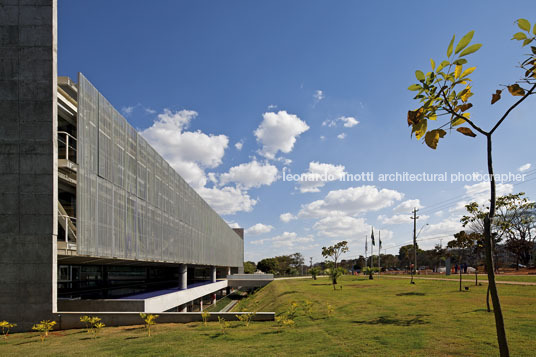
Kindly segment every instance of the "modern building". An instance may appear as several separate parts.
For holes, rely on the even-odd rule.
[[[57,76],[57,59],[56,0],[4,1],[0,6],[0,306],[0,319],[17,323],[20,329],[27,329],[38,320],[55,318],[57,311],[186,311],[194,300],[201,309],[203,300],[214,300],[214,294],[228,288],[227,281],[217,281],[228,274],[243,272],[243,230],[233,230],[144,139],[81,73],[75,83],[69,78]]]

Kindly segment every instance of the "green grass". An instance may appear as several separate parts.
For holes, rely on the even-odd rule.
[[[525,282],[529,282],[536,283],[536,275],[496,275],[496,281],[502,281]],[[454,274],[454,273],[448,276],[444,274],[433,274],[427,275],[423,274],[421,275],[417,275],[417,277],[426,278],[442,278],[459,280],[459,274]],[[468,273],[469,274],[462,274],[462,280],[470,280],[474,281],[476,275]],[[478,274],[478,279],[487,281],[487,274]],[[399,274],[401,275],[392,275],[395,276],[403,276],[410,277],[410,275],[405,275]]]
[[[316,355],[351,356],[357,355],[370,356],[495,356],[497,352],[493,314],[485,311],[486,286],[470,286],[469,292],[457,292],[457,284],[444,281],[418,280],[416,285],[410,285],[408,280],[380,278],[370,281],[361,277],[346,276],[341,280],[342,290],[334,291],[327,278],[275,281],[238,304],[237,308],[243,311],[250,310],[284,312],[293,301],[302,304],[307,299],[314,303],[312,316],[308,317],[299,309],[295,328],[279,328],[275,322],[254,322],[247,328],[234,321],[225,335],[221,335],[218,323],[214,322],[205,327],[200,323],[157,325],[153,330],[153,336],[149,338],[140,326],[105,328],[95,341],[83,330],[56,331],[42,345],[36,333],[13,334],[6,342],[0,342],[0,355],[76,356],[80,355],[103,356],[205,355],[209,356],[266,355],[289,356]],[[534,356],[536,327],[536,286],[499,285],[499,289],[512,356]],[[327,318],[326,307],[329,302],[336,310],[331,318]]]

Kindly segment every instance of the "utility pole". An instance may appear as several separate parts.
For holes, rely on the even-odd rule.
[[[414,279],[414,275],[416,275],[417,265],[417,254],[416,233],[416,222],[419,217],[415,215],[417,214],[418,209],[414,208],[413,212],[413,216],[410,218],[413,219],[413,236],[414,256],[414,268],[412,271],[411,281],[410,284],[415,284]]]
[[[379,267],[378,273],[378,277],[380,277],[381,273],[381,231],[379,231],[378,241],[379,245],[378,252],[378,269]]]

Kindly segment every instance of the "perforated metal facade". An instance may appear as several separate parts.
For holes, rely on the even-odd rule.
[[[77,192],[78,254],[98,257],[206,265],[240,267],[243,263],[243,241],[211,207],[195,192],[94,87],[83,75],[79,73],[78,84],[78,179]]]

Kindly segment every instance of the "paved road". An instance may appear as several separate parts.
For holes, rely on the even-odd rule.
[[[498,284],[519,285],[532,286],[536,286],[536,282],[531,282],[509,281],[502,281],[496,280],[497,285]],[[459,282],[459,279],[436,278],[430,277],[414,277],[414,279],[429,280],[450,281]],[[404,276],[386,275],[381,275],[381,277],[395,278],[402,279],[411,279],[411,277]],[[462,279],[462,282],[474,282],[474,279]],[[479,278],[478,282],[481,283],[488,283],[488,281],[486,280],[480,280]]]

